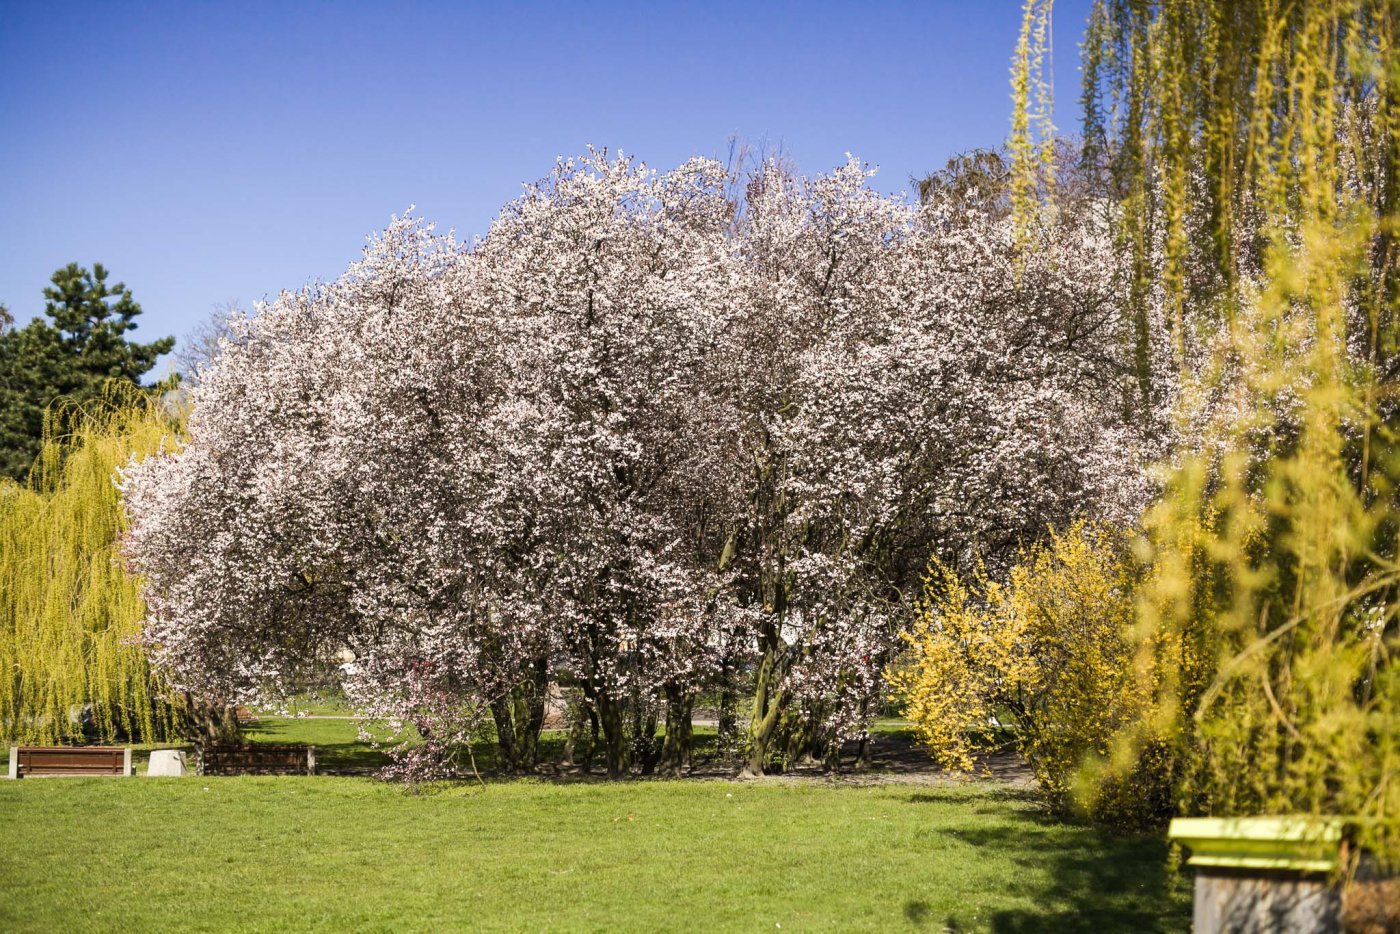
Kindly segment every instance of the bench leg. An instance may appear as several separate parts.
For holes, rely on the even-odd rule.
[[[9,748],[8,779],[18,779],[18,747],[12,746]]]
[[[132,761],[132,749],[129,747],[124,748],[123,765],[123,776],[128,777],[134,776],[134,769]]]
[[[310,776],[316,774],[316,763],[315,748],[312,744],[307,751],[307,774]]]

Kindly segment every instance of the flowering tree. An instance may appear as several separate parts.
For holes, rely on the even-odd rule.
[[[147,640],[178,683],[243,698],[337,675],[364,712],[414,726],[424,741],[405,761],[414,774],[435,774],[489,713],[507,765],[531,767],[550,681],[576,690],[600,725],[609,774],[685,763],[693,695],[723,667],[754,670],[748,772],[788,755],[834,756],[843,740],[863,735],[889,654],[931,549],[954,561],[995,560],[1054,519],[1133,508],[1142,495],[1140,438],[1121,420],[1121,343],[1106,309],[1116,280],[1101,233],[1086,223],[1050,223],[1023,252],[1006,214],[934,197],[921,207],[874,192],[857,161],[810,181],[771,164],[755,171],[737,200],[720,165],[696,159],[662,176],[629,159],[597,153],[564,162],[505,209],[484,238],[468,248],[414,220],[396,220],[339,281],[282,297],[233,329],[191,393],[190,439],[182,450],[133,466],[123,486],[133,521],[126,552],[148,583]]]
[[[869,190],[866,171],[855,161],[811,183],[766,170],[751,183],[741,239],[749,267],[747,316],[729,356],[751,377],[731,380],[745,391],[738,405],[749,451],[748,514],[740,532],[742,564],[760,656],[747,769],[758,772],[773,754],[773,744],[795,705],[798,745],[834,751],[843,738],[863,735],[893,638],[933,548],[955,562],[1008,556],[1018,540],[1039,535],[1048,523],[1084,513],[1130,514],[1143,503],[1147,487],[1138,469],[1146,442],[1121,418],[1121,342],[1114,326],[1115,266],[1103,234],[1087,224],[1053,223],[1035,232],[1031,250],[1021,250],[1006,212],[975,209],[935,196],[921,210]]]
[[[722,582],[713,568],[720,549],[706,521],[717,457],[708,428],[723,421],[707,388],[720,333],[736,307],[733,297],[740,271],[726,233],[729,216],[721,167],[698,159],[661,178],[628,160],[596,153],[579,162],[562,161],[550,178],[509,207],[471,257],[480,272],[483,302],[524,330],[516,347],[522,367],[512,389],[516,401],[528,401],[535,428],[524,456],[549,605],[548,618],[561,675],[578,686],[601,721],[608,772],[617,775],[631,758],[647,772],[655,765],[657,718],[665,705],[673,717],[668,736],[689,730],[688,698],[701,677]]]
[[[244,698],[290,690],[347,658],[345,687],[364,710],[432,729],[419,712],[442,709],[441,691],[482,704],[502,693],[532,641],[541,607],[530,603],[529,561],[511,561],[512,549],[528,550],[528,520],[509,474],[512,418],[505,406],[495,322],[478,310],[460,246],[413,221],[398,221],[334,284],[283,297],[236,327],[235,339],[193,390],[189,442],[179,453],[134,467],[123,486],[134,524],[126,547],[152,598],[145,631],[158,659],[183,682],[204,684],[224,696]]]

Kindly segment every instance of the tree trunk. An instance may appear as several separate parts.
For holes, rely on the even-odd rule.
[[[717,727],[716,754],[720,757],[726,756],[737,748],[739,728],[737,710],[737,697],[734,689],[731,657],[727,652],[721,661],[721,688]]]
[[[588,704],[584,701],[567,695],[565,701],[569,727],[559,765],[561,769],[574,767],[575,761],[574,756],[580,742],[585,739],[585,731],[590,720]]]
[[[866,726],[858,745],[858,749],[853,768],[858,771],[869,768],[870,729],[872,718],[870,714],[871,698],[867,697],[862,700],[861,707],[862,721]],[[877,706],[876,715],[880,712]]]
[[[661,774],[679,775],[689,768],[693,744],[693,732],[692,715],[694,695],[688,691],[668,685],[666,689],[667,706],[666,711],[666,733],[661,758]]]
[[[640,698],[633,707],[632,760],[639,768],[642,775],[652,775],[660,755],[661,745],[658,741],[656,734],[658,718],[653,704],[649,711],[643,714]]]
[[[536,658],[532,664],[530,680],[526,683],[516,701],[515,724],[517,729],[516,746],[519,758],[519,767],[523,770],[532,770],[538,762],[539,741],[543,727],[549,690],[549,672],[547,658]]]
[[[193,694],[186,692],[182,695],[183,703],[178,712],[180,734],[198,744],[230,744],[239,742],[240,728],[235,707],[226,706],[206,698],[196,698]]]
[[[527,679],[518,684],[505,696],[491,702],[490,709],[495,722],[502,765],[507,771],[519,773],[532,771],[537,764],[539,739],[543,724],[548,688],[548,660],[540,658],[531,663]]]
[[[784,720],[785,744],[785,762],[793,766],[810,767],[821,763],[824,750],[824,732],[820,726],[823,715],[823,708],[819,705],[812,709],[798,710]]]
[[[597,698],[598,717],[601,723],[606,766],[608,777],[614,779],[622,777],[626,767],[624,743],[625,733],[623,714],[620,703],[611,697],[604,691],[599,691]]]
[[[823,731],[823,740],[820,747],[814,746],[812,754],[814,758],[820,758],[824,770],[830,773],[839,774],[841,770],[842,743],[839,737],[828,731]]]
[[[517,755],[515,747],[516,733],[513,722],[513,706],[509,695],[493,699],[489,706],[496,729],[499,760],[503,771],[516,772]]]
[[[583,768],[584,775],[591,773],[592,762],[599,746],[600,730],[600,721],[595,709],[590,706],[587,712],[590,723],[590,740]]]
[[[755,695],[749,734],[749,751],[745,765],[740,774],[740,778],[752,778],[761,776],[769,762],[785,699],[782,689],[777,683],[779,637],[776,624],[770,623],[763,628],[763,652],[755,682]]]

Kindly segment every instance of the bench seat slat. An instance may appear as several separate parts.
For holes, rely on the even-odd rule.
[[[229,745],[218,746],[209,745],[202,748],[200,758],[202,775],[216,775],[263,774],[268,775],[291,774],[310,774],[314,772],[314,760],[311,746],[307,745],[268,745],[237,746]]]
[[[30,776],[46,776],[125,775],[128,752],[123,747],[40,747],[28,746],[15,749],[17,777]]]

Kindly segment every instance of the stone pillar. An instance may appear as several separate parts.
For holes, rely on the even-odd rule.
[[[1339,820],[1297,816],[1216,819],[1189,818],[1173,820],[1168,836],[1190,849],[1187,865],[1196,870],[1193,929],[1198,934],[1263,934],[1286,931],[1292,934],[1338,934],[1341,930],[1342,898],[1334,879],[1339,862],[1343,826]]]
[[[187,772],[185,755],[183,751],[176,749],[153,750],[148,764],[147,777],[175,777],[184,776]]]
[[[125,746],[123,758],[123,777],[131,777],[135,775],[132,759],[132,749]]]
[[[314,745],[308,745],[307,750],[307,775],[312,776],[316,774],[316,757]]]
[[[8,779],[18,779],[18,746],[9,746]]]
[[[1339,889],[1324,876],[1281,872],[1262,872],[1218,869],[1198,871],[1196,878],[1192,929],[1199,934],[1261,934],[1286,931],[1301,934],[1338,934],[1341,930],[1341,897]]]

